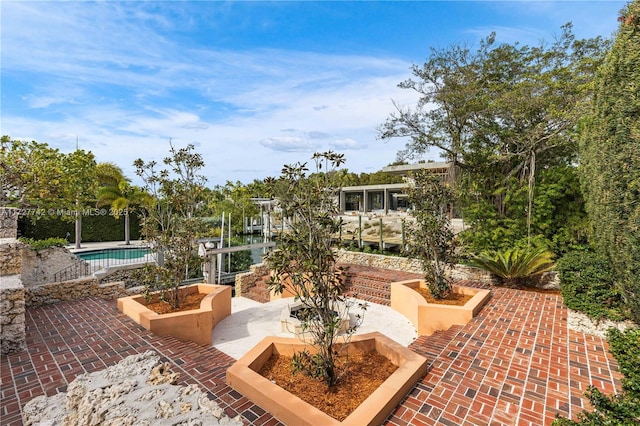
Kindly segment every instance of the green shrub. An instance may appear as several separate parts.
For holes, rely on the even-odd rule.
[[[560,287],[564,302],[567,307],[584,313],[594,319],[608,318],[614,320],[619,320],[624,318],[622,307],[623,303],[622,298],[614,282],[614,275],[610,264],[606,258],[591,251],[581,250],[569,252],[559,260],[557,267],[560,279]]]
[[[502,251],[482,253],[469,259],[468,265],[484,270],[496,275],[502,279],[504,285],[511,286],[516,286],[525,285],[530,278],[541,273],[549,271],[554,268],[553,253],[550,252],[543,248],[528,248],[514,248]]]
[[[604,59],[598,66],[598,72],[593,82],[594,90],[592,109],[585,116],[580,130],[579,149],[581,182],[592,233],[590,239],[608,258],[615,273],[615,281],[623,297],[629,313],[635,322],[640,324],[640,243],[639,227],[640,223],[640,113],[640,0],[630,1],[620,13],[619,26],[610,49]]]
[[[19,222],[19,231],[21,236],[39,240],[53,237],[66,238],[70,241],[73,241],[75,237],[75,223],[60,216],[44,216],[35,221],[30,220],[28,217],[20,217]],[[82,219],[82,227],[81,236],[83,242],[121,241],[125,238],[124,227],[125,218],[122,215],[118,220],[107,214],[103,215],[84,216]],[[131,214],[130,219],[131,239],[135,240],[140,239],[140,220],[138,214]]]
[[[610,329],[608,337],[611,352],[619,364],[619,368],[624,376],[622,383],[622,393],[615,395],[609,396],[592,386],[585,393],[594,409],[592,412],[583,411],[577,415],[577,421],[570,420],[565,418],[559,418],[554,421],[554,426],[566,426],[581,425],[590,426],[613,425],[630,426],[640,424],[640,329],[633,329],[622,332],[616,329]]]
[[[53,247],[63,247],[67,245],[68,241],[63,238],[56,238],[54,237],[41,240],[37,240],[29,238],[20,238],[20,241],[28,245],[30,250],[37,251]]]

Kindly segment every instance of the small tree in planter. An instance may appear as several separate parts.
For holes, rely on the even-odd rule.
[[[447,298],[451,290],[451,280],[446,275],[446,268],[453,266],[455,257],[455,246],[448,216],[448,208],[453,202],[453,191],[443,184],[439,176],[435,176],[424,171],[418,171],[411,176],[413,181],[408,192],[408,198],[413,208],[412,212],[415,222],[408,225],[410,238],[405,251],[409,256],[421,259],[425,275],[426,284],[434,298],[439,299]]]
[[[160,298],[176,308],[180,305],[179,292],[180,284],[195,273],[203,260],[198,255],[195,239],[204,231],[204,223],[194,215],[201,200],[206,178],[197,172],[205,166],[202,156],[194,151],[193,145],[178,149],[170,143],[170,155],[162,161],[170,168],[157,171],[155,161],[145,162],[141,159],[135,160],[136,173],[144,182],[144,189],[149,193],[145,199],[142,224],[142,235],[151,245],[157,256],[158,266],[146,269],[143,282],[147,295],[154,291],[160,291]]]
[[[317,173],[307,176],[308,170],[306,162],[284,166],[280,180],[268,180],[279,203],[287,228],[280,236],[280,249],[269,254],[266,260],[273,273],[268,286],[277,293],[282,293],[285,287],[294,294],[294,299],[301,302],[306,313],[301,318],[302,329],[312,337],[312,343],[318,350],[314,356],[305,350],[296,354],[293,359],[293,369],[323,380],[330,387],[336,385],[340,376],[335,360],[338,354],[337,340],[341,324],[341,315],[347,315],[354,302],[346,300],[343,295],[344,287],[341,270],[337,269],[335,255],[332,245],[332,237],[339,233],[342,220],[334,218],[338,211],[336,199],[338,194],[332,183],[336,170],[344,161],[343,155],[329,151],[312,155]],[[347,330],[346,335],[351,336],[360,324],[361,316],[357,315],[358,322]]]

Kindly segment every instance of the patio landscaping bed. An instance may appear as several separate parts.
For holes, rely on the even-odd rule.
[[[409,347],[427,358],[430,370],[381,424],[388,425],[413,424],[550,424],[557,414],[573,418],[590,405],[582,392],[593,384],[609,395],[620,389],[621,375],[603,337],[572,330],[567,323],[568,312],[559,295],[538,293],[502,288],[492,288],[492,297],[479,314],[465,326],[453,326],[448,330],[420,337]],[[276,426],[280,423],[268,412],[225,383],[226,370],[236,360],[213,348],[179,341],[171,336],[159,336],[143,328],[118,311],[115,302],[93,297],[27,309],[25,317],[27,340],[27,350],[0,357],[1,387],[0,410],[3,426],[22,426],[21,408],[37,395],[51,395],[65,391],[68,384],[80,374],[105,369],[129,355],[154,350],[180,374],[179,384],[194,383],[213,396],[230,418],[241,415],[245,424]],[[465,286],[483,286],[466,281]]]

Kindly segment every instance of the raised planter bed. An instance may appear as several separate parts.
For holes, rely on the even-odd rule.
[[[342,422],[337,420],[273,383],[258,373],[262,367],[274,353],[289,356],[306,348],[311,350],[311,347],[294,338],[266,337],[239,360],[226,370],[226,378],[229,385],[281,421],[288,425],[327,425],[379,425],[395,408],[426,373],[428,366],[425,358],[404,347],[378,332],[352,336],[350,344],[356,350],[367,352],[375,351],[384,356],[399,367],[388,379]]]
[[[232,288],[225,285],[196,284],[180,288],[181,295],[193,293],[203,293],[208,295],[202,299],[199,309],[165,314],[159,314],[149,309],[143,304],[145,300],[142,295],[138,295],[120,298],[117,300],[118,309],[146,329],[160,335],[170,335],[182,341],[191,341],[201,345],[210,345],[212,331],[219,321],[231,314],[231,304]]]
[[[452,291],[463,294],[474,295],[464,306],[456,306],[433,303],[428,303],[422,295],[413,289],[420,287],[427,288],[425,280],[415,280],[400,281],[391,284],[391,308],[402,314],[412,322],[420,335],[428,336],[439,330],[446,330],[453,325],[465,325],[478,313],[490,297],[490,290],[486,290],[454,285]]]

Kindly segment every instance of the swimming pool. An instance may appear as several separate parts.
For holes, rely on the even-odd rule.
[[[86,261],[99,260],[129,260],[142,259],[148,257],[151,253],[150,248],[108,248],[106,249],[92,250],[76,253],[76,256]]]

